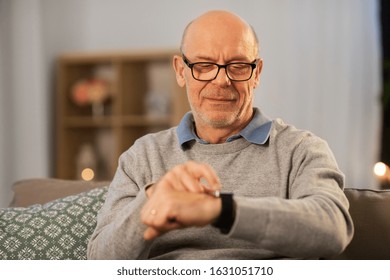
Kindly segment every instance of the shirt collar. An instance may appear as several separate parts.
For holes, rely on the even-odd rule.
[[[269,137],[270,132],[272,124],[272,121],[262,114],[258,108],[254,108],[254,115],[252,119],[249,123],[239,134],[230,137],[225,141],[229,142],[241,137],[252,143],[261,145],[265,144]],[[182,119],[177,129],[179,143],[182,147],[186,143],[194,140],[204,144],[208,142],[201,139],[197,136],[195,132],[194,121],[193,116],[191,112],[187,112]]]

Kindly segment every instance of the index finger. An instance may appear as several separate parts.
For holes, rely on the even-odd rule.
[[[203,179],[207,182],[207,185],[203,184],[201,185],[207,189],[212,190],[220,190],[221,186],[220,181],[218,176],[214,170],[210,165],[203,163],[199,163],[192,161],[190,161],[185,164],[186,169],[189,173],[200,181]]]

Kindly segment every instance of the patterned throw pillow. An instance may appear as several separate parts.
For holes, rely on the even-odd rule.
[[[86,259],[86,253],[88,241],[96,225],[96,216],[104,201],[108,187],[102,187],[78,194],[55,200],[51,202],[41,205],[33,205],[27,208],[8,208],[0,209],[0,259],[21,260],[29,259],[42,260],[65,259],[74,259],[79,260]]]

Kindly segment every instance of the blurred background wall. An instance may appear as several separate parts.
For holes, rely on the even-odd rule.
[[[178,48],[184,27],[193,18],[210,9],[226,9],[237,13],[249,22],[257,31],[261,44],[260,55],[264,61],[261,87],[257,88],[255,104],[271,117],[279,117],[300,128],[310,130],[327,140],[347,178],[347,185],[360,188],[377,188],[377,183],[372,174],[372,167],[379,157],[381,117],[380,110],[381,77],[380,70],[381,57],[380,44],[379,5],[377,0],[281,0],[277,1],[267,0],[205,0],[191,1],[169,0],[161,1],[109,0],[0,0],[0,207],[7,206],[12,195],[10,187],[13,182],[24,178],[53,176],[54,99],[55,95],[55,59],[61,52],[162,48]]]

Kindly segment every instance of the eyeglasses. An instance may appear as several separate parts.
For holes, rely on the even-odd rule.
[[[202,62],[190,63],[183,53],[182,58],[184,62],[191,70],[192,75],[195,80],[202,81],[212,81],[217,77],[219,72],[221,68],[225,69],[227,77],[232,81],[247,81],[252,77],[253,71],[257,66],[260,59],[255,59],[252,63],[238,62],[234,62],[222,65],[216,63],[206,62]]]

